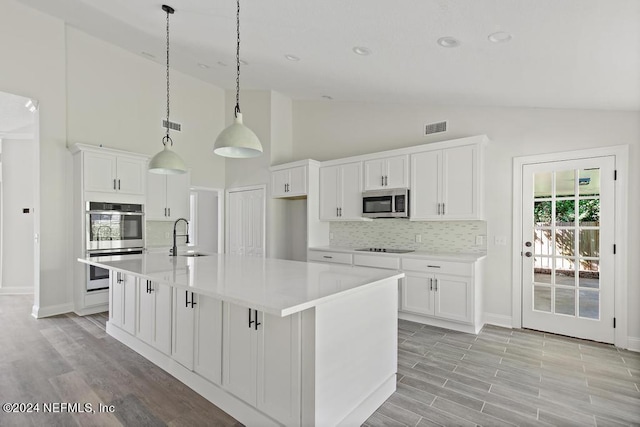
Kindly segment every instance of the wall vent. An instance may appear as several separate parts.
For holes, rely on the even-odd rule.
[[[425,128],[424,135],[428,135],[436,133],[446,132],[447,130],[447,121],[443,121],[441,122],[433,123],[425,125]]]
[[[175,131],[180,132],[181,130],[181,124],[176,122],[170,121],[169,122],[169,129]],[[168,120],[164,119],[162,121],[162,126],[163,128],[167,128],[167,121]]]

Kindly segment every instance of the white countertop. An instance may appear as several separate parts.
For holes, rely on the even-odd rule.
[[[401,279],[405,274],[396,271],[371,268],[291,261],[276,259],[219,254],[197,257],[176,256],[172,257],[164,253],[146,253],[139,255],[85,258],[78,258],[78,261],[118,272],[130,274],[149,280],[212,297],[282,317],[305,310],[335,298],[360,291],[388,279]]]
[[[361,251],[355,250],[358,248],[329,246],[321,246],[319,247],[310,247],[309,250],[347,253],[369,255],[378,255],[403,258],[409,258],[426,259],[442,261],[467,262],[475,262],[486,257],[486,253],[455,253],[435,252],[417,251],[399,254],[395,253]]]

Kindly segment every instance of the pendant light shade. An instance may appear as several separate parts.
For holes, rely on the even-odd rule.
[[[183,160],[171,149],[173,142],[169,135],[170,131],[170,123],[169,119],[170,105],[169,55],[169,15],[176,11],[171,7],[164,4],[161,9],[167,13],[166,23],[166,84],[167,94],[166,117],[166,134],[162,140],[164,146],[163,150],[156,154],[149,163],[148,168],[148,172],[159,174],[182,174],[187,172],[186,166]]]
[[[236,85],[236,95],[235,118],[234,123],[223,130],[217,138],[214,145],[214,153],[223,157],[236,158],[248,158],[260,156],[263,151],[260,141],[254,132],[243,124],[242,115],[239,104],[240,80],[240,0],[237,0],[237,21],[236,68],[237,72]]]
[[[237,158],[248,158],[260,156],[263,151],[260,141],[253,131],[247,127],[243,125],[242,118],[242,113],[237,113],[233,124],[223,130],[217,138],[214,147],[214,153],[224,157]]]

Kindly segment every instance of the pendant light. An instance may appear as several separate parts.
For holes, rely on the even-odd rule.
[[[182,174],[188,172],[184,162],[171,148],[173,142],[170,136],[170,123],[169,119],[170,113],[170,87],[169,74],[170,70],[169,65],[169,15],[176,11],[171,7],[166,5],[162,5],[162,10],[166,12],[167,16],[166,21],[166,83],[167,93],[166,118],[166,133],[162,140],[164,146],[163,150],[156,154],[149,163],[148,170],[153,173],[160,174]]]
[[[236,104],[234,112],[235,116],[234,123],[229,126],[220,133],[215,142],[214,147],[214,153],[224,157],[237,158],[248,158],[260,156],[263,151],[260,141],[253,131],[243,125],[242,115],[239,104],[240,80],[240,0],[237,0],[237,22],[236,69],[237,70],[236,87]]]

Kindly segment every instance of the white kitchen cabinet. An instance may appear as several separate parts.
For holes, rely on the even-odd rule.
[[[333,166],[329,166],[320,168],[320,220],[327,221],[336,220],[340,221],[357,220],[363,220],[362,213],[362,162],[356,162]]]
[[[186,174],[166,175],[148,173],[147,182],[146,220],[173,221],[179,218],[184,218],[189,219],[189,195],[190,175],[188,171]]]
[[[136,336],[148,344],[154,347],[165,354],[171,354],[171,314],[172,292],[171,287],[146,280],[140,280],[137,286],[138,304],[137,317]]]
[[[115,193],[138,195],[144,195],[146,170],[144,158],[139,158],[113,154],[108,152],[83,152],[83,179],[84,191],[94,192]]]
[[[309,250],[307,254],[307,262],[320,262],[327,263],[344,264],[351,265],[353,261],[353,255],[349,253],[323,251]]]
[[[411,155],[411,171],[410,214],[411,220],[473,220],[482,219],[482,209],[481,196],[482,184],[481,161],[481,148],[479,144],[472,144],[438,150],[421,152]]]
[[[231,393],[285,425],[299,425],[301,410],[301,321],[300,314],[295,314],[285,317],[278,317],[262,313],[252,309],[225,302],[223,306],[224,320],[223,347],[223,387]]]
[[[472,323],[473,317],[471,299],[473,295],[471,278],[455,276],[427,274],[405,271],[406,276],[402,288],[402,299],[401,310],[459,322]]]
[[[368,160],[364,162],[364,191],[392,188],[409,188],[409,155],[403,155],[401,156],[396,156],[379,159]]]
[[[113,325],[118,327],[133,335],[135,334],[136,316],[136,287],[138,279],[135,276],[117,272],[111,272],[110,277],[109,300],[109,320]]]
[[[222,304],[220,300],[173,288],[173,327],[171,347],[171,357],[186,368],[194,371],[215,384],[221,384],[221,355],[222,333]]]
[[[307,166],[298,166],[285,169],[271,171],[271,194],[273,198],[280,198],[299,197],[307,195]]]

